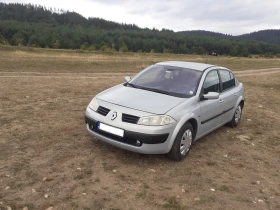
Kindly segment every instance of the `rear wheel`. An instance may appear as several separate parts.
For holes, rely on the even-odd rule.
[[[232,127],[236,127],[239,123],[241,119],[242,113],[242,106],[243,105],[239,104],[236,109],[234,115],[232,119],[228,124],[228,125]]]
[[[187,155],[188,154],[192,144],[194,136],[194,133],[192,125],[188,122],[180,129],[180,130],[177,136],[169,153],[168,152],[168,157],[172,159],[172,160],[179,161],[183,160]]]

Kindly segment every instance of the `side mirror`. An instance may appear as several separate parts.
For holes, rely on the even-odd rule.
[[[208,92],[208,93],[203,95],[203,98],[206,99],[218,99],[220,94],[216,92]]]
[[[128,83],[131,79],[131,77],[129,76],[125,76],[126,83],[127,81]]]

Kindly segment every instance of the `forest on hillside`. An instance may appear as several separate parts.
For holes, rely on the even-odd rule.
[[[228,34],[224,34],[215,32],[201,30],[185,31],[181,31],[177,33],[179,33],[187,35],[206,36],[208,37],[227,38],[238,40],[250,40],[261,41],[266,42],[272,44],[280,44],[280,29],[270,29],[266,30],[263,30],[246,34],[239,35],[237,36],[233,36]]]
[[[230,36],[217,33],[220,36],[215,36],[199,34],[187,34],[182,32],[177,33],[167,29],[157,30],[156,29],[140,28],[133,24],[122,24],[98,18],[86,18],[77,13],[65,11],[60,9],[48,8],[39,5],[23,4],[10,4],[0,3],[0,43],[4,44],[28,46],[46,48],[79,49],[88,50],[117,51],[173,53],[192,54],[202,54],[215,52],[221,55],[242,56],[248,56],[251,54],[272,56],[280,54],[280,44],[272,44],[262,41],[249,40],[248,36],[245,40],[240,40]]]

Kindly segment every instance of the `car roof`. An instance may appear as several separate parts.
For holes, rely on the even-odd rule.
[[[203,71],[207,69],[212,67],[216,67],[225,69],[224,67],[220,67],[215,65],[209,64],[199,63],[195,62],[191,62],[175,61],[165,61],[167,62],[162,62],[156,63],[156,65],[160,65],[171,66],[185,68],[201,71]]]

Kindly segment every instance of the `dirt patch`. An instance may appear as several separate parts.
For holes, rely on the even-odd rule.
[[[257,75],[258,76],[272,74],[278,74],[280,73],[280,69],[278,68],[272,68],[268,69],[264,69],[256,70],[251,70],[237,71],[233,72],[239,77],[249,76],[253,76]]]

